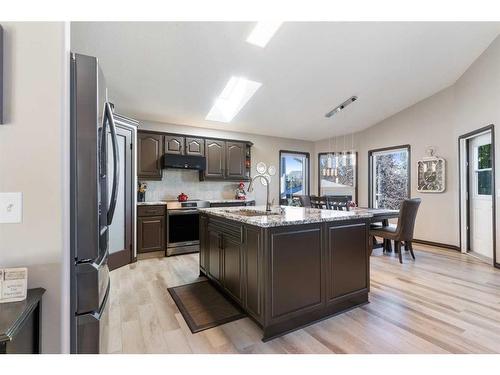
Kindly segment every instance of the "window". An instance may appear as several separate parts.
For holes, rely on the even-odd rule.
[[[304,195],[309,195],[309,153],[296,152],[290,151],[280,151],[280,204],[292,204],[293,196]]]
[[[369,151],[369,161],[370,165],[369,174],[369,188],[370,192],[369,201],[370,206],[375,208],[398,209],[400,208],[401,201],[410,197],[410,145],[381,149]]]
[[[492,195],[492,165],[491,144],[484,144],[476,147],[474,151],[475,168],[476,182],[475,180],[476,193],[478,196],[483,195]]]
[[[357,152],[351,152],[341,153],[332,152],[328,153],[318,153],[318,179],[319,195],[348,196],[350,200],[357,200]]]

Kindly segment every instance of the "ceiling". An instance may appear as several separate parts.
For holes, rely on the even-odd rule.
[[[308,140],[316,140],[364,129],[453,84],[500,33],[500,23],[456,23],[452,22],[390,23],[290,22],[284,23],[264,49],[244,41],[255,24],[250,22],[97,22],[71,24],[71,51],[98,56],[105,75],[110,95],[120,113],[139,119]],[[205,117],[229,79],[233,75],[259,82],[263,85],[230,123],[208,122]],[[324,114],[354,94],[360,99],[328,120]]]

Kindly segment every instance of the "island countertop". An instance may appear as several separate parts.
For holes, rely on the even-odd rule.
[[[251,214],[260,212],[265,213],[265,206],[255,206],[253,207],[236,207],[214,208],[200,208],[199,211],[210,216],[218,217],[260,227],[273,227],[293,225],[352,220],[371,218],[373,214],[365,212],[328,210],[287,206],[273,207],[270,215],[254,216],[247,216],[238,212],[247,211]]]

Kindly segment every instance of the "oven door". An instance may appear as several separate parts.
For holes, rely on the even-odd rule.
[[[175,247],[195,245],[199,244],[199,212],[195,209],[188,209],[184,210],[167,210],[167,247]]]

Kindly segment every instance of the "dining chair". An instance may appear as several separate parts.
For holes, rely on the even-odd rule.
[[[399,214],[397,225],[388,225],[370,229],[370,236],[375,237],[381,237],[385,240],[394,241],[395,249],[398,253],[400,263],[403,263],[402,258],[402,244],[404,241],[405,250],[409,251],[413,259],[415,259],[412,244],[417,211],[421,202],[421,198],[416,198],[414,199],[407,199],[402,202]]]
[[[349,203],[350,199],[346,196],[326,196],[326,201],[327,209],[334,210],[350,211],[349,210]]]
[[[326,209],[327,208],[326,199],[324,196],[319,197],[314,195],[311,195],[310,198],[310,203],[312,208]]]
[[[311,208],[311,200],[310,196],[306,195],[300,195],[298,196],[301,207]]]

